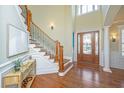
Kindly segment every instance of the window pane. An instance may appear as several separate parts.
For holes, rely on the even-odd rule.
[[[83,37],[83,53],[86,54],[91,54],[92,52],[91,37],[91,34],[84,34]]]
[[[124,51],[124,44],[122,44],[122,51]]]
[[[124,56],[124,52],[122,52],[122,56]]]
[[[124,30],[122,30],[122,38],[121,36],[122,40],[122,43],[124,43]]]
[[[87,5],[83,5],[82,8],[82,14],[86,13],[87,11]]]
[[[98,5],[94,5],[94,10],[98,10]]]
[[[88,5],[88,12],[94,11],[93,10],[93,5]]]
[[[95,33],[95,54],[98,55],[98,33]]]
[[[78,5],[77,8],[77,15],[79,15],[87,13],[93,11],[98,10],[98,5]]]
[[[77,15],[78,15],[82,14],[80,13],[81,9],[81,7],[79,6],[77,6]]]

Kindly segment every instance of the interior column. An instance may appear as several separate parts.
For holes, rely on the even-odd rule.
[[[110,70],[110,52],[109,47],[110,49],[109,44],[109,26],[105,26],[107,27],[104,27],[104,66],[103,71],[107,72],[111,72],[109,73],[113,72]]]

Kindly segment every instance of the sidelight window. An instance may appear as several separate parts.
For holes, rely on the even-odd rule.
[[[121,32],[121,53],[123,57],[124,55],[124,29],[122,29]]]

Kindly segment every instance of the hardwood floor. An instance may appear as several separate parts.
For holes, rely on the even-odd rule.
[[[114,69],[113,67],[112,72],[113,73],[107,73],[102,71],[102,68],[97,65],[93,65],[85,63],[81,64],[81,63],[79,64],[75,64],[73,68],[63,77],[60,77],[56,74],[39,75],[37,76],[36,77],[32,85],[32,88],[100,88],[98,87],[102,88],[106,88],[104,87],[111,88],[118,88],[123,87],[124,89],[124,70],[118,69]]]

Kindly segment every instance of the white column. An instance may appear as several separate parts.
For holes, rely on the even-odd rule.
[[[107,72],[111,72],[109,73],[113,72],[110,70],[110,52],[109,47],[110,49],[109,44],[109,26],[105,26],[107,27],[104,27],[104,66],[103,71]]]
[[[99,31],[99,64],[100,66],[104,66],[103,61],[104,61],[103,57],[104,59],[103,52],[103,38],[104,40],[103,35],[104,37],[103,32],[105,30],[101,29]]]

